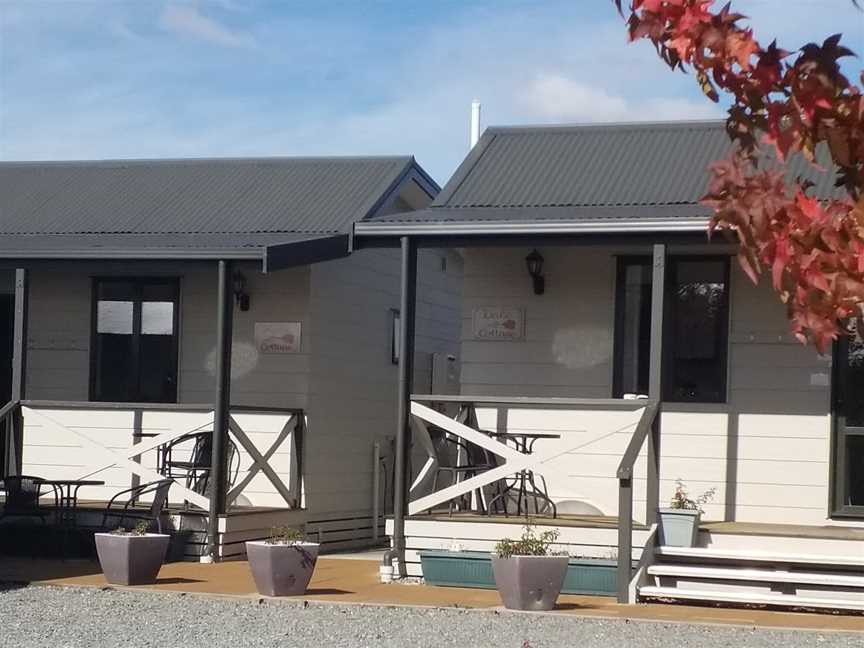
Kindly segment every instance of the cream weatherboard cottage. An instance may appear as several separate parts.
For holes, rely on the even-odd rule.
[[[84,511],[132,484],[155,480],[158,448],[189,432],[216,430],[214,450],[233,457],[214,489],[196,493],[181,479],[172,487],[168,502],[192,504],[187,513],[172,516],[175,525],[196,531],[186,550],[190,556],[206,551],[220,558],[242,553],[244,540],[263,537],[275,524],[305,524],[309,534],[329,550],[372,543],[383,529],[384,495],[392,488],[387,473],[395,421],[394,321],[398,321],[399,259],[391,250],[353,252],[351,228],[357,220],[425,207],[439,189],[411,157],[335,158],[304,158],[0,163],[0,306],[0,361],[7,367],[2,382],[5,473],[104,481],[104,486],[84,486],[78,494]],[[420,281],[429,289],[419,312],[418,383],[445,382],[440,371],[458,351],[459,256],[432,251],[423,258]]]
[[[400,416],[415,438],[410,471],[396,477],[396,512],[388,524],[394,558],[403,574],[419,574],[422,550],[490,550],[496,539],[517,534],[525,516],[491,505],[502,480],[526,469],[550,500],[530,509],[542,528],[560,528],[560,542],[574,554],[617,558],[619,600],[702,600],[836,608],[864,608],[864,417],[863,344],[856,338],[839,343],[832,360],[791,339],[783,307],[766,281],[755,287],[738,267],[731,244],[707,237],[708,210],[697,203],[706,190],[709,164],[727,153],[730,145],[721,122],[489,128],[428,209],[367,219],[354,225],[356,249],[402,246],[404,304],[429,298],[412,276],[418,250],[455,248],[462,253],[460,396],[411,394],[410,366],[402,369]],[[668,502],[680,478],[695,492],[716,488],[716,497],[707,505],[698,546],[689,550],[657,546],[656,508]],[[433,444],[418,463],[417,441],[434,431],[488,451],[477,469],[451,477]],[[810,175],[822,196],[833,190],[833,175],[799,165],[796,170]],[[521,449],[501,440],[524,439]],[[397,439],[397,455],[409,446]]]

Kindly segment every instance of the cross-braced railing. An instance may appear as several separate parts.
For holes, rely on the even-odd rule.
[[[606,399],[516,398],[451,396],[413,396],[411,404],[411,425],[415,443],[426,451],[426,458],[416,474],[410,491],[413,496],[409,503],[409,514],[414,515],[460,498],[467,498],[523,472],[529,472],[536,483],[549,484],[548,500],[594,498],[596,493],[578,493],[574,484],[574,467],[583,467],[585,455],[595,462],[600,453],[619,458],[653,403],[645,400]],[[474,474],[470,472],[439,489],[429,492],[429,484],[441,466],[439,453],[421,440],[429,438],[429,428],[437,428],[463,444],[470,444],[496,456],[496,464]],[[537,440],[530,453],[512,441],[521,435]],[[615,475],[611,468],[608,477],[612,486]],[[442,411],[455,408],[455,414],[448,415]],[[616,503],[613,497],[607,508],[614,507]]]
[[[208,406],[190,405],[136,404],[40,401],[21,401],[20,406],[26,425],[41,428],[41,434],[60,441],[74,439],[93,461],[77,469],[86,473],[75,478],[91,478],[111,468],[118,468],[143,481],[153,481],[165,478],[156,469],[145,464],[141,458],[183,437],[198,432],[213,432],[214,412]],[[299,508],[302,503],[302,484],[301,445],[306,423],[304,411],[296,409],[233,407],[229,423],[230,434],[245,454],[245,468],[227,494],[227,505],[235,503],[258,475],[263,473],[271,487],[288,508]],[[103,438],[105,429],[99,427],[98,414],[119,411],[139,418],[146,412],[148,416],[159,418],[157,434],[136,434],[138,442],[124,448],[118,446],[116,439],[107,444]],[[205,511],[209,509],[210,498],[180,478],[175,478],[171,493],[172,499],[181,499]],[[255,418],[267,420],[269,445],[265,450],[259,449],[238,421],[249,421],[247,427],[256,425]],[[290,458],[287,483],[269,462],[277,452],[285,453],[285,445]],[[89,425],[73,419],[70,412],[91,412]],[[28,455],[27,440],[24,436],[24,457]]]

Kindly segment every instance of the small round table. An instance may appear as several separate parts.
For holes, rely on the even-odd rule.
[[[557,517],[557,509],[555,504],[548,495],[544,476],[539,476],[543,484],[542,488],[537,484],[534,472],[529,469],[521,469],[514,477],[514,481],[508,485],[488,503],[488,514],[491,515],[494,509],[494,504],[500,499],[503,503],[503,510],[505,517],[508,515],[506,498],[510,496],[513,490],[517,488],[517,515],[522,515],[522,502],[525,501],[525,515],[529,513],[528,508],[529,485],[530,487],[530,494],[534,501],[535,514],[539,514],[540,508],[537,503],[538,498],[544,501],[552,511],[553,519]],[[491,436],[512,441],[516,449],[523,454],[532,454],[536,441],[542,439],[561,439],[561,434],[538,432],[487,432]]]

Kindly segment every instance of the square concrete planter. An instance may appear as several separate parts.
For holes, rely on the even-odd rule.
[[[124,535],[107,533],[95,533],[95,540],[97,553],[102,570],[108,583],[120,585],[136,585],[151,584],[155,582],[169,546],[170,536],[165,534]]]
[[[289,544],[270,544],[264,541],[248,541],[246,545],[247,557],[258,593],[268,596],[284,596],[301,595],[305,593],[312,576],[317,560],[319,549],[319,543],[300,542]]]
[[[534,611],[547,611],[553,609],[560,593],[566,576],[569,562],[569,556],[514,556],[503,558],[492,555],[492,568],[497,589],[504,605],[508,609]]]
[[[692,547],[696,544],[701,516],[701,512],[697,510],[662,508],[658,510],[659,524],[659,540],[661,546],[680,547]]]

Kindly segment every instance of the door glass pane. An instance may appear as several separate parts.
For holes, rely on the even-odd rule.
[[[134,306],[132,301],[108,301],[100,300],[97,305],[97,333],[127,335],[133,334],[133,314]]]
[[[725,401],[726,343],[728,322],[726,272],[728,259],[701,259],[697,260],[676,260],[673,265],[672,282],[669,295],[671,316],[667,366],[666,399],[671,401],[720,402]]]
[[[615,324],[619,327],[616,333],[616,342],[619,346],[616,352],[616,369],[617,381],[615,397],[620,397],[629,393],[648,395],[649,383],[652,269],[650,262],[641,260],[632,262],[626,261],[619,266],[619,288],[616,307],[617,315]]]
[[[172,335],[174,324],[174,306],[173,302],[148,302],[146,301],[142,303],[142,322],[141,331],[143,335]]]
[[[847,464],[846,469],[847,480],[846,497],[846,505],[856,506],[860,506],[864,505],[864,436],[860,435],[850,435],[846,437],[846,460]]]
[[[123,402],[131,399],[133,382],[132,372],[133,336],[133,323],[134,305],[132,301],[112,301],[102,300],[97,303],[97,314],[95,348],[95,397],[100,400]]]

